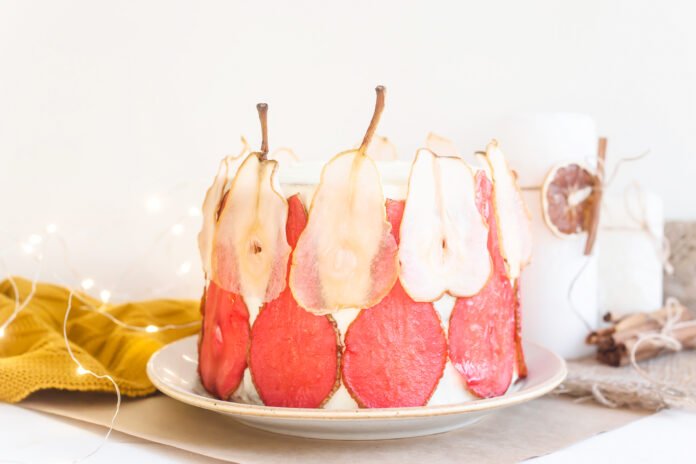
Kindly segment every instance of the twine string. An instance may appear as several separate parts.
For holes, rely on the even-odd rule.
[[[649,372],[639,365],[637,358],[637,354],[641,345],[648,343],[657,348],[662,348],[676,352],[683,350],[683,344],[675,337],[674,330],[696,327],[696,320],[681,321],[685,308],[676,298],[668,298],[665,306],[667,314],[663,321],[655,318],[663,327],[657,332],[648,332],[640,333],[635,343],[632,347],[629,354],[630,363],[639,375],[657,388],[661,394],[667,397],[672,397],[687,401],[696,404],[696,399],[695,392],[685,391],[669,382],[654,377]]]
[[[580,310],[575,304],[573,296],[576,285],[582,276],[593,258],[592,256],[584,257],[584,262],[572,279],[567,292],[567,298],[568,306],[571,310],[571,311],[585,327],[589,334],[594,330],[593,325],[585,318]]]

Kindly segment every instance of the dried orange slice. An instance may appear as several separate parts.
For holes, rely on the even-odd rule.
[[[552,232],[559,237],[564,238],[571,237],[587,231],[589,226],[592,213],[592,195],[595,184],[595,176],[587,169],[576,163],[571,163],[552,168],[547,175],[542,187],[542,208],[545,222]]]

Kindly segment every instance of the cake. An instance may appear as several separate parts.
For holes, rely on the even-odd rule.
[[[482,161],[480,168],[469,166],[446,141],[431,136],[411,162],[379,161],[385,140],[374,136],[384,105],[384,88],[378,87],[374,114],[360,147],[337,154],[327,164],[287,162],[269,156],[265,104],[257,106],[262,128],[261,150],[223,159],[213,183],[206,194],[199,243],[206,281],[201,307],[203,322],[199,340],[199,375],[206,392],[220,399],[268,406],[339,409],[405,407],[458,403],[503,395],[526,373],[521,343],[518,278],[531,253],[529,218],[514,175],[495,140],[476,156]]]

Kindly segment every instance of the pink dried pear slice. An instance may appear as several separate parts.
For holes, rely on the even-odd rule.
[[[517,369],[518,377],[523,379],[527,377],[528,373],[523,347],[522,338],[522,318],[520,294],[519,279],[515,284],[514,292],[515,300],[515,341],[516,351]]]
[[[445,293],[458,297],[476,294],[487,282],[491,274],[491,260],[487,247],[488,227],[477,208],[475,201],[476,194],[474,176],[470,167],[460,158],[438,156],[428,149],[419,149],[412,165],[404,214],[400,229],[399,259],[401,264],[400,281],[405,290],[415,301],[428,302],[436,301]]]
[[[303,232],[294,251],[289,283],[296,301],[305,309],[316,314],[324,314],[347,308],[363,308],[373,306],[386,296],[396,280],[398,272],[397,249],[385,211],[384,198],[380,177],[375,164],[366,154],[366,150],[373,136],[384,105],[384,87],[376,88],[377,100],[373,117],[360,148],[338,154],[323,167],[320,183],[312,200],[307,227]]]
[[[510,169],[502,151],[499,147],[497,141],[493,140],[488,144],[485,154],[478,153],[487,167],[493,182],[493,206],[496,217],[501,253],[505,261],[508,275],[513,280],[518,278],[522,268],[531,260],[532,245],[531,218],[520,191],[515,173]]]
[[[215,228],[220,210],[225,196],[229,190],[231,182],[235,175],[239,166],[243,162],[248,151],[248,145],[244,137],[241,137],[243,145],[241,152],[235,156],[227,156],[221,160],[218,171],[211,186],[207,190],[201,210],[202,214],[202,226],[198,236],[198,244],[205,277],[208,278],[212,275],[212,253]]]
[[[506,392],[512,380],[513,370],[519,358],[515,341],[516,306],[516,296],[512,285],[506,274],[505,264],[500,252],[494,215],[492,211],[492,184],[483,171],[476,173],[477,193],[477,204],[482,214],[490,225],[488,240],[488,246],[493,262],[493,274],[482,290],[471,297],[457,298],[449,322],[449,353],[452,364],[465,380],[469,389],[477,395],[484,398],[499,396]]]
[[[227,400],[241,383],[244,371],[247,366],[247,356],[250,336],[249,315],[247,308],[242,298],[217,286],[213,281],[209,285],[202,301],[202,311],[203,317],[202,328],[199,340],[199,356],[198,369],[202,384],[207,391],[220,399]]]
[[[296,303],[289,288],[286,288],[278,298],[264,305],[253,325],[248,359],[253,382],[264,404],[270,406],[316,408],[325,403],[339,386],[339,372],[341,348],[336,324],[330,315],[320,316],[306,311]],[[294,247],[307,221],[307,214],[298,194],[288,198],[287,238],[290,245]]]
[[[423,406],[427,404],[442,377],[447,359],[447,341],[439,318],[432,303],[414,302],[405,292],[397,281],[387,296],[375,306],[362,311],[350,325],[345,335],[345,348],[342,360],[342,380],[351,395],[362,408]],[[404,200],[387,200],[386,207],[395,240],[399,243],[399,228],[404,208]]]
[[[290,251],[285,232],[288,208],[287,201],[279,191],[276,176],[277,162],[266,159],[267,152],[266,119],[266,105],[258,105],[263,133],[262,150],[249,155],[238,169],[220,213],[215,233],[212,263],[213,280],[225,290],[241,295],[246,301],[267,302],[276,298],[285,287],[287,264]]]

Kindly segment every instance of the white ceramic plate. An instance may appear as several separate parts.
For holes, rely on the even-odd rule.
[[[192,336],[167,345],[153,355],[147,365],[148,376],[158,389],[172,398],[188,404],[231,416],[236,420],[249,426],[282,434],[311,438],[347,440],[368,440],[401,438],[428,435],[456,429],[474,423],[488,413],[537,398],[551,391],[563,381],[567,372],[563,359],[544,348],[534,344],[525,344],[525,353],[529,374],[527,378],[519,382],[505,396],[452,405],[419,407],[372,409],[329,410],[274,407],[251,405],[219,400],[206,393],[199,381],[197,370],[197,336]]]

